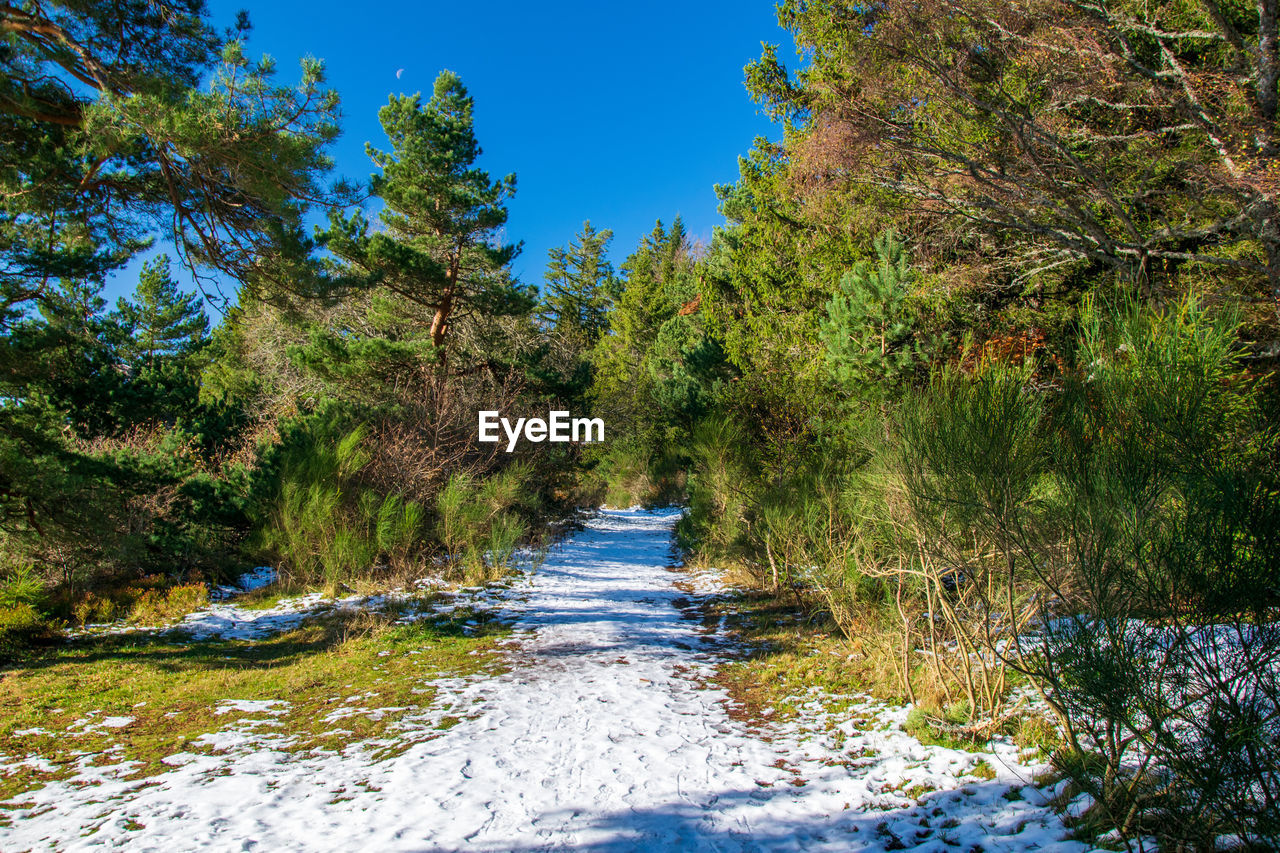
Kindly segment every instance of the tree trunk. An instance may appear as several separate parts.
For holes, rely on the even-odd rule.
[[[451,261],[446,277],[446,285],[443,291],[432,322],[430,332],[433,345],[438,349],[442,346],[447,331],[449,318],[452,311],[459,273],[457,258]]]
[[[430,332],[433,345],[438,348],[442,346],[447,328],[447,322],[453,306],[454,287],[450,285],[445,289],[433,319]]]

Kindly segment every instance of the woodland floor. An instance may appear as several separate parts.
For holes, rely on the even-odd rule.
[[[896,850],[944,851],[1083,850],[1046,802],[1053,791],[1036,786],[1017,746],[1000,742],[979,753],[923,744],[900,729],[907,711],[850,691],[839,695],[818,687],[786,691],[786,708],[746,706],[718,675],[749,654],[724,615],[730,597],[712,576],[675,567],[670,542],[675,511],[603,510],[511,586],[445,602],[439,596],[414,605],[383,597],[376,606],[397,608],[375,628],[361,627],[350,606],[309,621],[292,620],[276,635],[98,637],[82,639],[0,680],[0,800],[0,851],[126,847],[131,850],[671,851]]]

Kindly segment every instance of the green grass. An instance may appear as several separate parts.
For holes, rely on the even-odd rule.
[[[0,753],[9,761],[38,755],[56,766],[52,773],[25,769],[0,778],[0,801],[71,774],[86,752],[98,763],[139,762],[131,777],[147,777],[167,768],[160,759],[178,752],[212,752],[195,740],[261,714],[215,713],[222,700],[282,700],[289,703],[271,735],[288,737],[288,750],[336,749],[358,742],[373,742],[379,759],[395,754],[413,744],[413,734],[379,743],[401,720],[429,709],[436,695],[430,686],[434,678],[497,670],[501,663],[494,649],[509,629],[485,613],[462,607],[451,614],[397,626],[398,611],[322,617],[290,632],[260,641],[177,642],[157,636],[98,637],[63,646],[32,651],[16,665],[0,673]],[[114,716],[134,718],[123,728],[87,730],[82,721]],[[324,717],[340,707],[354,712],[328,724]],[[458,721],[456,708],[439,725],[447,728]],[[397,708],[380,716],[367,713],[382,708]],[[18,733],[39,728],[45,733]],[[465,628],[468,619],[480,624]]]

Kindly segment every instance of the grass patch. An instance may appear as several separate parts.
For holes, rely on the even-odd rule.
[[[86,753],[102,764],[137,763],[130,776],[145,777],[166,769],[161,759],[179,752],[212,752],[199,738],[252,720],[272,721],[261,729],[287,750],[337,749],[356,742],[372,741],[415,724],[407,719],[428,711],[435,697],[432,679],[497,669],[498,661],[493,651],[509,629],[486,613],[462,607],[449,614],[396,625],[402,609],[323,616],[287,633],[259,641],[176,642],[172,637],[133,635],[90,638],[65,646],[35,650],[0,675],[0,754],[7,763],[38,755],[55,769],[22,769],[0,778],[0,801],[71,774]],[[277,700],[280,714],[216,712],[224,700]],[[103,720],[131,717],[127,725],[105,726]],[[383,758],[400,750],[380,752]]]
[[[991,780],[997,778],[997,773],[994,767],[986,760],[980,760],[969,773],[978,778],[986,780]]]
[[[1022,714],[1016,717],[1009,727],[1012,740],[1023,749],[1032,750],[1035,757],[1048,760],[1064,743],[1062,733],[1053,721],[1042,716]]]
[[[715,680],[729,693],[733,703],[730,714],[747,722],[784,721],[794,718],[798,710],[795,697],[805,697],[815,686],[830,698],[866,691],[866,684],[856,660],[850,660],[850,647],[836,625],[824,614],[815,614],[800,605],[791,594],[776,595],[760,590],[739,590],[715,606],[727,629],[745,644],[745,655],[720,667]],[[852,701],[837,698],[828,704],[832,712],[845,711]]]
[[[889,704],[907,704],[892,658],[901,652],[894,644],[887,644],[871,615],[852,637],[816,602],[802,590],[784,589],[776,594],[754,584],[748,571],[730,569],[725,580],[735,589],[728,598],[714,605],[716,614],[748,649],[742,657],[720,667],[716,682],[732,696],[732,714],[748,722],[785,721],[796,716],[795,698],[808,696],[814,687],[821,691],[827,710],[837,715],[848,710],[845,718],[864,728],[872,723],[849,708],[857,701],[838,697],[862,693]],[[1057,725],[1040,713],[1024,710],[1009,715],[992,731],[971,726],[967,701],[945,703],[942,688],[928,689],[933,669],[918,663],[919,670],[913,678],[919,703],[911,711],[902,728],[923,743],[972,752],[985,750],[992,734],[1007,735],[1036,757],[1046,758],[1062,745]],[[1021,676],[1010,672],[1007,687],[1011,693],[1025,682]]]
[[[989,738],[978,736],[965,724],[969,718],[966,704],[960,703],[944,709],[919,704],[911,709],[902,729],[925,744],[966,751],[982,750],[989,743]]]

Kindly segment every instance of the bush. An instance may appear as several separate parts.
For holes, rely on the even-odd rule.
[[[694,428],[690,453],[692,461],[688,482],[688,511],[677,525],[677,535],[681,544],[687,547],[695,544],[712,554],[727,554],[739,551],[746,541],[749,528],[750,511],[755,501],[753,467],[746,431],[731,418],[713,417],[702,421]]]
[[[62,604],[78,625],[101,624],[123,619],[136,623],[155,624],[177,619],[208,604],[208,589],[205,583],[198,581],[178,584],[170,577],[157,574],[143,577],[128,583],[113,585],[100,585],[94,590],[82,593]]]
[[[1109,313],[1086,310],[1079,368],[1050,393],[1018,370],[985,364],[974,377],[950,371],[904,406],[900,420],[902,481],[930,611],[943,613],[959,644],[973,643],[988,668],[1012,667],[1030,676],[1061,720],[1066,746],[1056,756],[1061,769],[1099,802],[1095,812],[1126,838],[1152,834],[1171,847],[1212,848],[1223,835],[1263,847],[1280,842],[1280,754],[1280,635],[1275,578],[1280,575],[1280,484],[1274,468],[1280,447],[1262,412],[1257,380],[1244,371],[1236,345],[1236,321],[1230,316],[1213,318],[1198,299],[1189,298],[1161,312],[1129,306]]]
[[[293,427],[280,447],[268,453],[267,471],[275,472],[279,483],[261,510],[260,545],[276,555],[283,576],[297,584],[321,583],[334,587],[370,573],[379,565],[403,569],[423,547],[424,510],[421,505],[395,494],[381,494],[362,485],[359,475],[370,460],[364,427],[345,429],[341,417],[315,416]]]
[[[208,589],[204,583],[193,583],[143,591],[134,602],[129,612],[130,621],[141,623],[158,623],[180,618],[208,604]]]
[[[481,481],[466,472],[456,472],[437,496],[437,532],[452,564],[461,567],[469,581],[489,579],[507,568],[519,542],[526,534],[528,529],[520,514],[533,512],[537,506],[536,496],[528,489],[529,468],[528,463],[517,462]]]
[[[15,658],[37,638],[48,632],[49,628],[44,618],[30,603],[18,603],[11,605],[0,605],[0,663],[9,662]]]
[[[9,570],[7,574],[0,579],[0,608],[11,608],[27,605],[38,609],[46,600],[46,591],[44,582],[32,562],[21,562]]]
[[[583,476],[588,492],[597,496],[597,500],[610,507],[653,506],[667,505],[681,501],[684,497],[685,481],[683,467],[671,452],[655,456],[637,443],[624,441],[610,447],[608,451],[597,457],[591,470]]]

